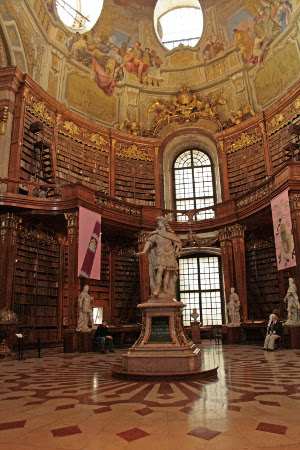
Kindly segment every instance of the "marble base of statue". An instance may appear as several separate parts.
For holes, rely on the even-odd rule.
[[[217,367],[206,371],[203,367],[200,349],[186,336],[183,326],[182,311],[185,305],[166,294],[160,294],[159,296],[150,298],[146,303],[139,304],[138,307],[142,312],[142,330],[138,339],[128,352],[122,356],[122,362],[120,366],[116,366],[112,370],[113,375],[119,378],[132,379],[153,379],[169,377],[180,377],[184,378],[196,375],[200,377],[217,375]]]
[[[289,329],[290,339],[290,347],[293,349],[300,349],[300,324],[299,322],[295,323],[288,323],[286,322],[282,325],[285,327],[286,325]]]
[[[193,321],[195,322],[191,322],[191,337],[192,341],[196,344],[201,344],[200,326],[200,324],[201,323]]]
[[[225,343],[230,345],[235,344],[240,344],[241,342],[241,331],[240,324],[236,324],[230,323],[226,325],[226,338]]]

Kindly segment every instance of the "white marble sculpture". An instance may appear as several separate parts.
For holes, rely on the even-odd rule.
[[[231,321],[226,325],[228,326],[235,327],[239,327],[241,323],[240,314],[240,304],[239,297],[237,293],[235,293],[235,290],[232,286],[229,299],[229,303],[227,305],[228,313]]]
[[[197,317],[198,319],[199,315],[196,308],[193,308],[193,312],[192,312],[191,316],[194,320],[194,322],[197,322]]]
[[[287,309],[288,313],[287,320],[284,325],[299,325],[300,327],[300,308],[299,299],[297,293],[297,289],[293,278],[289,278],[289,287],[287,291],[287,293],[284,299],[284,302],[287,303]]]
[[[178,265],[177,260],[180,256],[182,247],[182,243],[171,228],[167,221],[164,217],[161,216],[156,219],[158,223],[158,228],[149,234],[142,252],[137,253],[137,256],[147,253],[149,249],[149,261],[150,285],[152,296],[156,297],[161,294],[175,295],[175,283],[178,277]]]
[[[94,299],[88,294],[89,286],[85,285],[82,292],[80,294],[78,299],[79,315],[76,331],[90,332],[94,326],[93,319],[93,305]],[[89,329],[89,321],[93,327]]]

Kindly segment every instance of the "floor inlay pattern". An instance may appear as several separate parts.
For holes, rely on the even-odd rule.
[[[217,346],[213,342],[201,345],[203,363],[206,368],[219,366],[218,377],[213,379],[167,382],[138,382],[113,379],[110,373],[111,367],[120,361],[125,350],[117,350],[114,355],[90,354],[66,354],[44,350],[43,358],[35,358],[25,355],[27,360],[0,359],[0,450],[20,450],[60,448],[73,449],[115,449],[131,448],[144,450],[221,449],[300,449],[300,350],[280,350],[273,352],[265,352],[257,346]]]

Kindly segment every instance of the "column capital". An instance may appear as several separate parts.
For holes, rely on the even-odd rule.
[[[300,210],[300,193],[293,193],[293,192],[289,194],[289,200],[291,212],[292,213],[293,211]]]
[[[22,222],[22,219],[16,216],[12,213],[6,213],[1,215],[0,216],[0,228],[12,228],[16,229],[17,228],[18,224]]]
[[[232,226],[229,227],[229,230],[231,234],[231,238],[242,237],[246,236],[245,235],[246,226],[245,226],[237,223]]]
[[[68,223],[67,222],[67,226],[68,228],[72,227],[75,227],[79,225],[79,211],[75,211],[68,213],[64,213],[64,215]]]
[[[217,231],[217,232],[219,239],[220,242],[225,240],[229,240],[231,237],[231,233],[228,227],[226,227],[222,229]]]

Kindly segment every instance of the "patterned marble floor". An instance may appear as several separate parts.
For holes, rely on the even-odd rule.
[[[121,360],[122,350],[117,350],[115,354],[64,354],[53,351],[44,351],[40,359],[25,354],[26,360],[21,361],[10,359],[0,360],[0,449],[114,449],[172,450],[193,449],[300,449],[300,350],[279,350],[275,352],[266,352],[255,346],[224,346],[205,343],[201,348],[206,367],[219,366],[218,377],[214,379],[182,382],[129,382],[110,378],[110,366]]]

